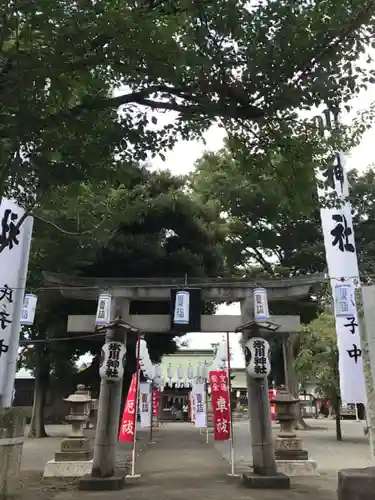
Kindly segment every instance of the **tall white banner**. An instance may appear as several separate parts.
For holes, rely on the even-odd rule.
[[[205,383],[197,383],[193,386],[195,391],[193,392],[194,396],[195,408],[195,419],[194,423],[196,427],[205,428],[207,424],[206,413],[206,402]]]
[[[4,407],[11,406],[15,375],[21,325],[21,318],[26,281],[33,222],[32,217],[28,217],[19,227],[17,225],[25,211],[14,202],[3,198],[0,207],[0,247],[5,246],[0,253],[0,396]]]
[[[139,398],[140,420],[140,424],[142,428],[149,428],[151,425],[151,384],[147,382],[148,383],[140,383],[139,388]]]
[[[339,356],[339,365],[341,400],[346,403],[366,403],[366,397],[363,361],[355,298],[356,288],[359,284],[359,274],[352,219],[351,206],[347,199],[349,189],[345,166],[345,159],[343,153],[338,153],[335,157],[333,164],[324,174],[325,190],[319,190],[319,197],[326,197],[336,192],[338,201],[336,208],[321,208],[321,217],[328,271],[332,290],[336,322],[336,328]]]

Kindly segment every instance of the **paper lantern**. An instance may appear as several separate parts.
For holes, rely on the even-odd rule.
[[[119,342],[109,342],[102,345],[100,366],[99,371],[100,377],[110,381],[116,382],[121,380],[123,377],[126,352],[126,347],[123,343]]]
[[[173,371],[172,368],[171,363],[170,363],[167,369],[167,375],[169,379],[172,379],[173,375]]]
[[[208,373],[207,369],[207,365],[206,364],[202,364],[201,366],[200,364],[200,378],[205,379],[207,378]]]
[[[21,315],[21,325],[33,325],[34,321],[37,303],[37,296],[32,294],[25,294],[24,298],[23,307]]]
[[[269,312],[268,307],[267,292],[265,288],[257,288],[253,290],[254,306],[254,317],[255,321],[264,321],[269,320]]]
[[[189,292],[185,291],[180,291],[176,293],[174,313],[173,322],[176,324],[187,325],[189,324],[190,310],[190,296]]]
[[[334,287],[335,307],[335,317],[351,317],[355,315],[355,304],[353,295],[352,290],[354,291],[354,287],[350,284],[339,284]]]
[[[187,374],[187,375],[189,379],[192,379],[194,376],[194,371],[192,366],[190,362],[188,367]]]
[[[109,293],[103,293],[99,295],[95,324],[97,326],[103,326],[110,323],[111,317],[111,312],[112,298]]]
[[[249,375],[254,378],[264,378],[268,376],[271,370],[270,360],[269,352],[270,354],[270,347],[268,341],[262,338],[257,338],[255,337],[248,340],[245,345],[246,357],[246,369]]]

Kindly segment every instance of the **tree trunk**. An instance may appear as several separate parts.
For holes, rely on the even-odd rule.
[[[37,353],[36,360],[34,395],[32,414],[29,432],[29,437],[40,438],[47,437],[47,434],[45,430],[44,417],[44,412],[47,393],[49,385],[50,371],[50,362],[47,350],[42,346],[37,345],[36,348]]]
[[[342,441],[341,417],[340,408],[340,398],[334,398],[333,402],[335,414],[335,418],[336,436],[337,441]]]
[[[296,372],[294,366],[295,357],[294,353],[295,343],[297,339],[296,334],[290,334],[283,337],[282,341],[284,362],[285,384],[288,390],[294,398],[299,399],[298,381]],[[299,430],[308,430],[313,428],[304,421],[302,414],[301,405],[299,401],[295,406],[295,411],[296,423],[295,428]]]

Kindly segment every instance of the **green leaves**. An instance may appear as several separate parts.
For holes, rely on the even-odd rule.
[[[295,362],[295,368],[301,382],[313,381],[317,382],[318,389],[321,393],[323,397],[334,400],[338,399],[340,392],[339,387],[338,354],[337,341],[334,316],[324,313],[308,325],[304,327],[300,335],[299,344],[298,355]]]
[[[291,145],[291,137],[307,125],[294,113],[324,103],[329,106],[346,102],[373,79],[373,73],[360,67],[357,60],[374,36],[373,0],[344,0],[339,5],[331,0],[309,3],[283,0],[251,5],[241,0],[156,2],[135,4],[129,0],[105,0],[68,5],[65,0],[38,0],[9,6],[5,13],[5,26],[0,48],[0,53],[4,60],[0,75],[0,158],[7,177],[27,180],[30,186],[40,186],[43,190],[55,179],[84,180],[96,173],[100,166],[115,154],[129,161],[145,160],[146,153],[161,154],[179,138],[190,139],[202,134],[214,122],[219,119],[234,138],[238,139],[242,152],[254,150],[253,133],[263,136],[263,152],[281,141],[280,152]],[[171,120],[158,120],[149,110],[175,111]],[[21,147],[23,151],[21,171],[12,154]],[[305,135],[305,143],[316,147],[315,133]]]

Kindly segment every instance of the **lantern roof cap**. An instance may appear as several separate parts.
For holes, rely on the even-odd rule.
[[[249,321],[238,326],[235,330],[236,333],[246,331],[244,330],[249,330],[254,329],[255,326],[261,334],[263,332],[266,333],[272,333],[276,331],[280,328],[280,325],[267,320],[263,321],[257,321],[253,319]]]
[[[72,394],[67,398],[63,400],[70,403],[88,403],[92,400],[90,394],[89,390],[86,389],[84,385],[80,384],[79,384],[75,393]]]
[[[273,403],[280,404],[293,404],[298,402],[299,400],[298,398],[294,398],[283,384],[277,391],[276,395],[271,399],[272,404]]]

